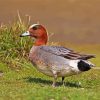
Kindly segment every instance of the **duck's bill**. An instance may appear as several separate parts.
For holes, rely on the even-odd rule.
[[[20,37],[30,36],[30,33],[28,31],[20,35]]]

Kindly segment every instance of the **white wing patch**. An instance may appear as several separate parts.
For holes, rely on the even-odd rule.
[[[78,62],[81,60],[71,60],[70,59],[69,64],[72,68],[74,71],[79,72],[78,66]]]

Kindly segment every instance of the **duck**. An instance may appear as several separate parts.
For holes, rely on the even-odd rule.
[[[40,72],[48,76],[53,77],[53,82],[52,86],[54,87],[56,86],[56,82],[58,77],[62,77],[62,85],[64,82],[65,77],[67,77],[72,75],[76,75],[89,70],[95,65],[88,60],[95,57],[95,55],[89,54],[82,54],[74,51],[74,50],[61,46],[51,46],[47,45],[48,39],[48,33],[46,27],[41,24],[34,24],[30,26],[27,31],[20,35],[20,37],[30,36],[31,37],[35,39],[35,42],[30,51],[29,55],[29,59],[35,68]]]

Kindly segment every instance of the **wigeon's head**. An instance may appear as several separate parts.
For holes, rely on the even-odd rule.
[[[32,37],[36,39],[35,44],[36,46],[45,45],[46,45],[48,39],[47,32],[44,26],[39,24],[34,24],[30,26],[27,32],[24,33],[19,36],[21,37],[28,36]]]

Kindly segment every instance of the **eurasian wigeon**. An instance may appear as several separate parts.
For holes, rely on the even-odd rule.
[[[29,58],[32,63],[35,67],[35,68],[44,74],[50,76],[54,77],[54,80],[52,85],[55,86],[56,84],[57,77],[62,77],[62,82],[64,82],[64,78],[67,76],[69,76],[81,73],[82,72],[90,70],[92,66],[95,66],[89,61],[88,60],[88,59],[93,58],[94,58],[94,55],[90,55],[77,53],[72,50],[65,47],[59,46],[47,46],[46,44],[48,40],[48,37],[47,32],[44,26],[39,24],[34,24],[30,26],[27,32],[26,32],[19,36],[23,37],[26,36],[30,36],[34,38],[35,38],[35,44],[31,49],[29,54]]]

